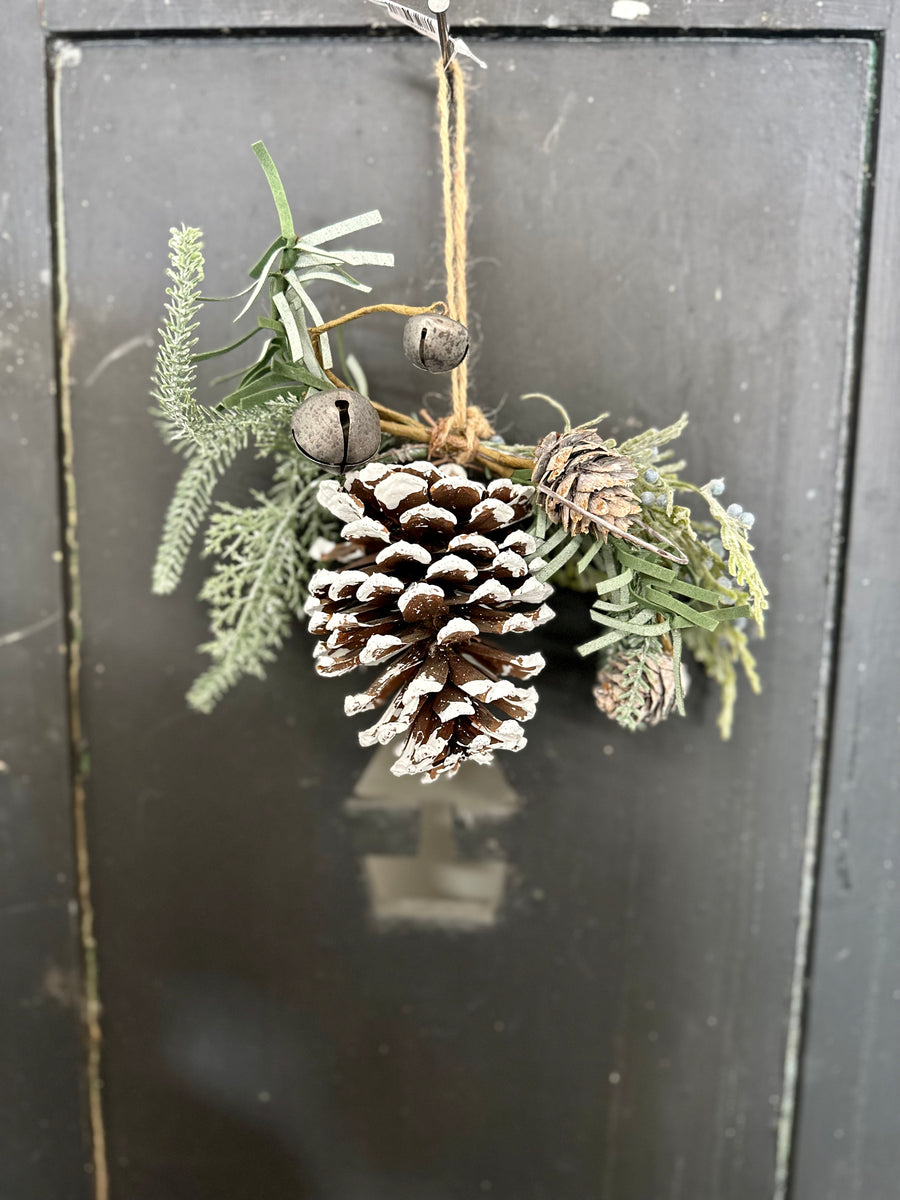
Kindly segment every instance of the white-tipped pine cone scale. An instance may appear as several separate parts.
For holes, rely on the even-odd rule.
[[[515,684],[533,677],[545,666],[541,654],[512,654],[489,639],[536,628],[554,616],[545,603],[553,589],[533,577],[541,562],[528,565],[536,543],[521,527],[532,515],[533,488],[501,479],[485,484],[469,478],[463,467],[419,462],[405,466],[370,464],[341,484],[329,479],[320,484],[319,503],[344,522],[340,539],[324,555],[327,565],[310,579],[309,630],[320,639],[314,652],[319,675],[342,675],[364,667],[382,668],[367,690],[348,696],[344,706],[348,716],[382,708],[380,719],[358,736],[364,747],[404,738],[400,754],[392,769],[396,775],[421,774],[426,781],[457,770],[463,761],[491,762],[494,750],[520,750],[526,742],[520,723],[535,715],[536,689]]]

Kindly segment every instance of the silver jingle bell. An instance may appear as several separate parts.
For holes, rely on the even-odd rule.
[[[295,412],[291,422],[291,433],[298,450],[311,460],[329,471],[341,474],[362,466],[378,452],[381,442],[381,429],[378,414],[369,400],[359,393],[348,389],[329,389],[309,396]]]
[[[469,348],[469,336],[467,327],[449,317],[430,313],[410,317],[406,323],[403,336],[403,349],[408,359],[416,366],[431,373],[444,373],[456,369],[465,358]]]

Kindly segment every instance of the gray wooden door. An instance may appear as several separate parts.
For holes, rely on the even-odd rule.
[[[727,476],[730,496],[751,507],[774,612],[759,656],[766,692],[742,701],[732,743],[717,741],[714,693],[696,680],[687,717],[638,739],[605,722],[589,706],[590,669],[569,649],[587,623],[581,606],[563,601],[542,643],[551,661],[526,753],[450,793],[438,817],[421,815],[414,793],[389,792],[342,714],[342,689],[314,679],[307,636],[299,630],[266,684],[245,683],[208,718],[183,705],[204,633],[199,560],[174,598],[150,597],[150,565],[177,464],[159,443],[146,410],[169,226],[183,221],[204,226],[210,292],[229,293],[274,220],[249,144],[263,136],[279,164],[299,222],[312,227],[377,206],[398,265],[379,292],[404,303],[441,290],[430,46],[382,25],[362,2],[298,3],[16,0],[0,50],[3,354],[0,843],[3,857],[0,1199],[450,1200],[489,1195],[505,1200],[896,1200],[900,1157],[896,1094],[900,1048],[898,663],[893,464],[897,460],[900,30],[892,1],[657,0],[649,5],[453,3],[468,40],[490,65],[471,88],[472,304],[480,333],[475,397],[525,439],[545,432],[548,414],[517,396],[551,391],[579,421],[608,408],[615,431],[692,412],[684,450],[694,477]],[[412,411],[422,394],[386,320],[356,342],[375,394]]]

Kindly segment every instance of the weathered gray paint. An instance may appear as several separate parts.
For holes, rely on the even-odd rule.
[[[0,1032],[0,1195],[11,1198],[41,1196],[80,1200],[87,1195],[79,1086],[81,1067],[76,891],[72,846],[64,646],[66,637],[58,513],[56,424],[43,44],[34,16],[20,5],[5,13],[0,49],[0,386],[3,412],[0,437]]]
[[[548,388],[584,420],[602,406],[634,419],[669,420],[689,406],[696,417],[684,448],[698,478],[725,471],[734,497],[756,509],[764,564],[777,605],[762,653],[767,699],[745,703],[733,744],[717,743],[714,695],[699,685],[689,721],[637,742],[604,725],[589,705],[589,674],[550,629],[555,658],[527,753],[502,765],[526,807],[493,833],[517,871],[500,925],[477,936],[371,932],[342,804],[365,760],[340,712],[342,689],[314,682],[301,634],[264,688],[248,683],[210,720],[186,714],[181,703],[203,627],[196,563],[181,595],[163,602],[147,594],[150,558],[176,465],[154,441],[143,402],[152,352],[135,341],[156,327],[166,227],[179,219],[205,222],[212,292],[226,292],[273,228],[269,200],[247,146],[264,135],[306,226],[380,205],[386,221],[365,243],[398,251],[397,271],[375,273],[380,295],[407,301],[439,295],[438,213],[428,48],[413,43],[257,40],[87,44],[61,73],[62,169],[75,350],[72,367],[84,593],[84,708],[92,753],[91,826],[107,1038],[105,1078],[114,1186],[131,1197],[171,1194],[282,1195],[288,1179],[307,1180],[308,1194],[417,1196],[477,1193],[482,1179],[501,1195],[754,1195],[771,1187],[809,790],[818,747],[816,722],[852,334],[871,47],[867,42],[614,41],[496,44],[472,94],[472,306],[481,324],[473,371],[477,396],[528,437],[544,431],[553,414],[517,395]],[[402,358],[399,323],[384,319],[356,344],[377,395],[408,408],[422,395],[422,377]],[[96,374],[99,363],[127,341],[134,349]]]
[[[900,28],[896,12],[885,39],[877,165],[854,486],[849,534],[829,785],[823,821],[816,924],[795,1173],[797,1200],[894,1200],[900,1177],[900,1113],[896,1101],[900,1072],[900,897],[897,890],[900,877],[900,620],[897,605],[897,531],[893,465],[900,450],[897,392],[900,375],[900,294],[896,256],[900,192],[900,75],[895,67],[900,53]]]
[[[697,29],[777,31],[796,30],[882,30],[889,22],[894,0],[650,0],[650,15],[624,19],[613,16],[614,0],[470,0],[453,0],[452,23],[477,27],[529,29],[552,32],[574,28],[622,30],[661,29]],[[131,0],[125,6],[118,0],[44,0],[44,23],[51,32],[101,32],[203,29],[232,31],[244,28],[359,28],[366,25],[395,28],[384,13],[360,0],[331,0],[326,4],[308,0],[270,0],[263,6],[251,0]]]
[[[456,824],[461,858],[510,862],[500,925],[477,933],[373,931],[360,878],[362,856],[412,854],[419,824],[403,812],[344,805],[366,764],[340,711],[340,688],[313,680],[302,633],[265,689],[249,683],[208,720],[180,707],[203,628],[196,564],[181,596],[162,602],[145,594],[153,539],[174,472],[144,414],[168,224],[205,221],[212,291],[229,289],[253,248],[244,226],[273,219],[247,145],[262,133],[284,169],[297,213],[315,223],[380,203],[388,220],[366,243],[400,251],[397,272],[372,272],[379,295],[410,300],[440,292],[427,49],[412,42],[319,41],[316,28],[352,27],[378,12],[347,1],[327,5],[46,0],[44,32],[210,31],[211,39],[65,44],[60,100],[87,641],[83,688],[93,770],[88,796],[103,972],[106,1102],[114,1197],[469,1195],[576,1197],[755,1197],[773,1192],[778,1113],[781,1162],[794,1131],[793,1198],[894,1198],[898,1173],[896,896],[898,760],[890,481],[896,447],[897,72],[892,28],[886,42],[853,503],[819,889],[814,893],[829,712],[831,598],[842,560],[844,459],[856,386],[857,268],[870,251],[862,224],[872,48],[862,41],[627,40],[651,29],[883,31],[892,22],[892,0],[654,3],[648,21],[612,22],[608,6],[454,3],[456,20],[556,36],[476,45],[493,63],[473,95],[473,299],[483,330],[474,378],[483,403],[504,395],[517,429],[542,432],[546,415],[517,409],[518,392],[545,387],[586,417],[598,406],[655,420],[692,408],[688,455],[698,476],[725,469],[735,496],[756,509],[762,557],[777,608],[763,652],[767,697],[746,702],[734,744],[714,744],[714,696],[696,688],[689,723],[635,741],[598,722],[586,707],[591,674],[565,650],[584,618],[570,601],[546,638],[553,665],[527,752],[503,765],[518,797],[499,824]],[[88,1150],[79,1147],[72,882],[60,633],[47,628],[0,646],[6,741],[3,812],[13,849],[5,858],[4,1082],[0,1194],[82,1196]],[[50,293],[37,289],[48,255],[38,12],[22,3],[2,45],[14,64],[0,77],[4,154],[21,162],[1,287],[10,289],[15,377],[34,393],[0,446],[6,577],[2,637],[63,610],[56,546]],[[398,324],[384,319],[356,347],[390,403],[417,404],[422,381],[400,356]],[[347,106],[312,133],[292,89],[317,77],[346,80]],[[810,920],[818,896],[799,1123],[791,1112]],[[234,41],[222,29],[309,27],[304,40]],[[535,348],[537,288],[548,298],[544,375]],[[615,40],[558,41],[560,27],[614,32]],[[303,178],[304,147],[325,164]]]

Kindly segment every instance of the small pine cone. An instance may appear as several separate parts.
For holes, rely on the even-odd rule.
[[[663,650],[643,652],[640,648],[635,649],[628,647],[617,651],[599,672],[593,692],[597,707],[608,716],[630,730],[658,724],[669,716],[675,704],[676,696],[674,658]],[[682,663],[682,682],[686,683],[685,671]]]
[[[486,485],[468,478],[462,467],[421,462],[404,465],[369,464],[341,485],[330,479],[320,485],[319,502],[344,523],[339,542],[326,552],[327,566],[312,576],[308,606],[310,632],[321,638],[315,649],[316,669],[320,675],[341,675],[365,666],[384,667],[368,689],[345,699],[347,715],[387,706],[376,724],[358,735],[364,747],[405,737],[403,750],[391,769],[395,775],[421,774],[429,780],[454,772],[465,759],[489,763],[495,749],[518,750],[526,743],[519,722],[535,714],[536,689],[515,687],[509,677],[522,680],[536,675],[545,664],[540,654],[512,654],[482,639],[482,635],[527,632],[554,616],[544,602],[553,590],[532,576],[543,564],[536,559],[532,570],[525,558],[536,550],[534,539],[517,526],[532,514],[533,488],[498,479]]]
[[[549,433],[537,444],[532,478],[535,485],[545,485],[554,495],[538,490],[537,499],[552,521],[561,525],[572,535],[591,533],[605,543],[609,531],[562,502],[567,499],[589,513],[602,518],[622,533],[626,533],[633,518],[641,509],[631,487],[639,472],[632,459],[618,450],[608,448],[594,429],[575,429],[563,434]]]

